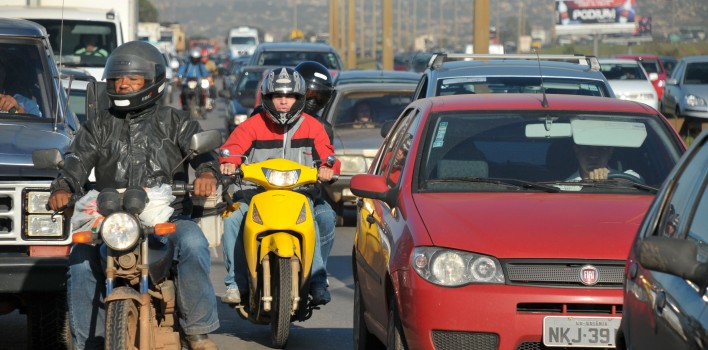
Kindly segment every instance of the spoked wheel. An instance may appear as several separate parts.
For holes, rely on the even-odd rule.
[[[133,300],[116,300],[108,303],[106,315],[106,332],[105,336],[106,348],[115,349],[139,349],[139,344],[138,334],[139,326],[139,314],[137,306]]]
[[[273,347],[281,349],[285,347],[289,336],[289,331],[293,302],[291,296],[292,285],[291,268],[291,263],[289,258],[285,258],[274,256],[271,272],[271,284],[273,303],[271,313],[271,338]]]

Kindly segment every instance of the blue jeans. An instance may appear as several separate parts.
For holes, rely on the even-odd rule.
[[[176,220],[177,231],[167,237],[175,247],[173,260],[177,262],[177,278],[175,282],[177,290],[177,306],[179,310],[179,325],[186,335],[207,334],[219,328],[219,323],[214,290],[210,280],[210,256],[208,248],[208,242],[197,224],[190,220]],[[105,295],[105,263],[101,257],[100,246],[78,244],[73,246],[70,254],[67,286],[68,290],[69,316],[71,335],[76,349],[103,349],[105,336],[105,308],[103,302]]]
[[[224,220],[224,233],[222,239],[222,243],[224,251],[224,262],[227,273],[224,279],[225,286],[232,288],[238,288],[243,291],[248,289],[248,269],[244,251],[243,241],[241,234],[243,230],[244,218],[247,213],[250,200],[242,199],[236,202],[240,204],[233,213]],[[327,276],[323,259],[325,247],[323,245],[324,241],[321,242],[321,227],[331,227],[327,234],[329,238],[326,252],[328,256],[331,249],[334,237],[334,228],[336,221],[336,215],[331,221],[331,226],[328,222],[321,225],[322,218],[327,217],[324,209],[319,210],[317,205],[313,210],[317,224],[315,226],[316,232],[315,249],[313,259],[310,282],[310,286],[325,286],[327,282]],[[318,211],[322,211],[324,215],[319,215],[318,221]],[[330,206],[330,211],[335,215]],[[327,205],[326,201],[322,201]]]

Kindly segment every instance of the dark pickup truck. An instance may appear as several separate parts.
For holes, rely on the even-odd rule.
[[[65,94],[46,30],[36,23],[24,20],[0,18],[0,93],[14,96],[24,108],[0,112],[0,282],[0,314],[6,314],[18,309],[28,317],[28,346],[33,349],[65,349],[69,344],[66,299],[66,281],[67,259],[71,243],[69,221],[45,208],[49,194],[49,186],[57,171],[34,169],[31,152],[38,149],[56,148],[63,151],[69,145],[80,125],[75,115],[68,110]]]

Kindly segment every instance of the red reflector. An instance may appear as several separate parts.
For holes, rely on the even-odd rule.
[[[62,245],[60,246],[30,246],[30,256],[36,257],[59,256],[68,256],[70,251],[70,246],[66,245]]]
[[[162,236],[171,234],[175,232],[176,230],[176,224],[174,223],[162,223],[154,226],[154,230],[156,235]]]

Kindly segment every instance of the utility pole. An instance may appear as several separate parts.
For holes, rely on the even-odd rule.
[[[345,18],[346,10],[346,6],[347,6],[346,2],[339,1],[339,11],[342,15],[340,17],[340,31],[339,40],[340,38],[339,46],[341,50],[341,54],[345,56],[342,57],[346,57],[346,50],[348,46],[346,40],[347,40],[346,29],[347,31],[346,24],[346,16]]]
[[[377,16],[376,14],[378,6],[378,0],[372,0],[372,12],[371,16],[372,20],[372,59],[376,64],[377,58],[378,41],[377,22]]]
[[[393,70],[393,46],[392,23],[392,17],[393,13],[392,0],[383,0],[382,7],[382,64],[384,70]]]
[[[359,15],[359,26],[358,24],[359,32],[359,49],[360,47],[359,60],[363,61],[365,57],[365,31],[366,25],[364,13],[365,11],[365,0],[359,0],[359,5],[360,3],[359,10],[360,10]]]
[[[443,48],[444,29],[443,20],[443,0],[440,0],[438,10],[439,14],[438,31],[438,40],[437,40],[439,48]],[[446,45],[449,50],[449,44],[446,39]]]
[[[355,0],[348,0],[348,18],[347,23],[348,27],[347,38],[348,45],[347,52],[347,67],[350,69],[355,69],[357,65],[356,54],[356,42],[355,19],[356,11]]]
[[[401,4],[402,0],[397,0],[396,5],[397,6],[396,15],[397,20],[396,21],[396,50],[401,50],[402,44],[402,34],[401,13],[402,6]]]
[[[489,8],[490,4],[490,0],[474,0],[474,53],[484,54],[489,53],[489,44],[490,14]]]
[[[432,10],[432,0],[428,0],[427,7],[428,12],[427,13],[427,25],[426,34],[427,38],[432,38],[431,24]],[[425,48],[428,49],[428,47]]]
[[[339,41],[338,24],[339,20],[338,15],[338,0],[329,0],[329,42],[338,52],[342,52],[339,48]]]
[[[418,22],[417,24],[418,15],[417,6],[418,0],[414,0],[413,3],[413,16],[412,14],[413,22],[412,34],[411,47],[414,52],[415,48],[417,36]]]

